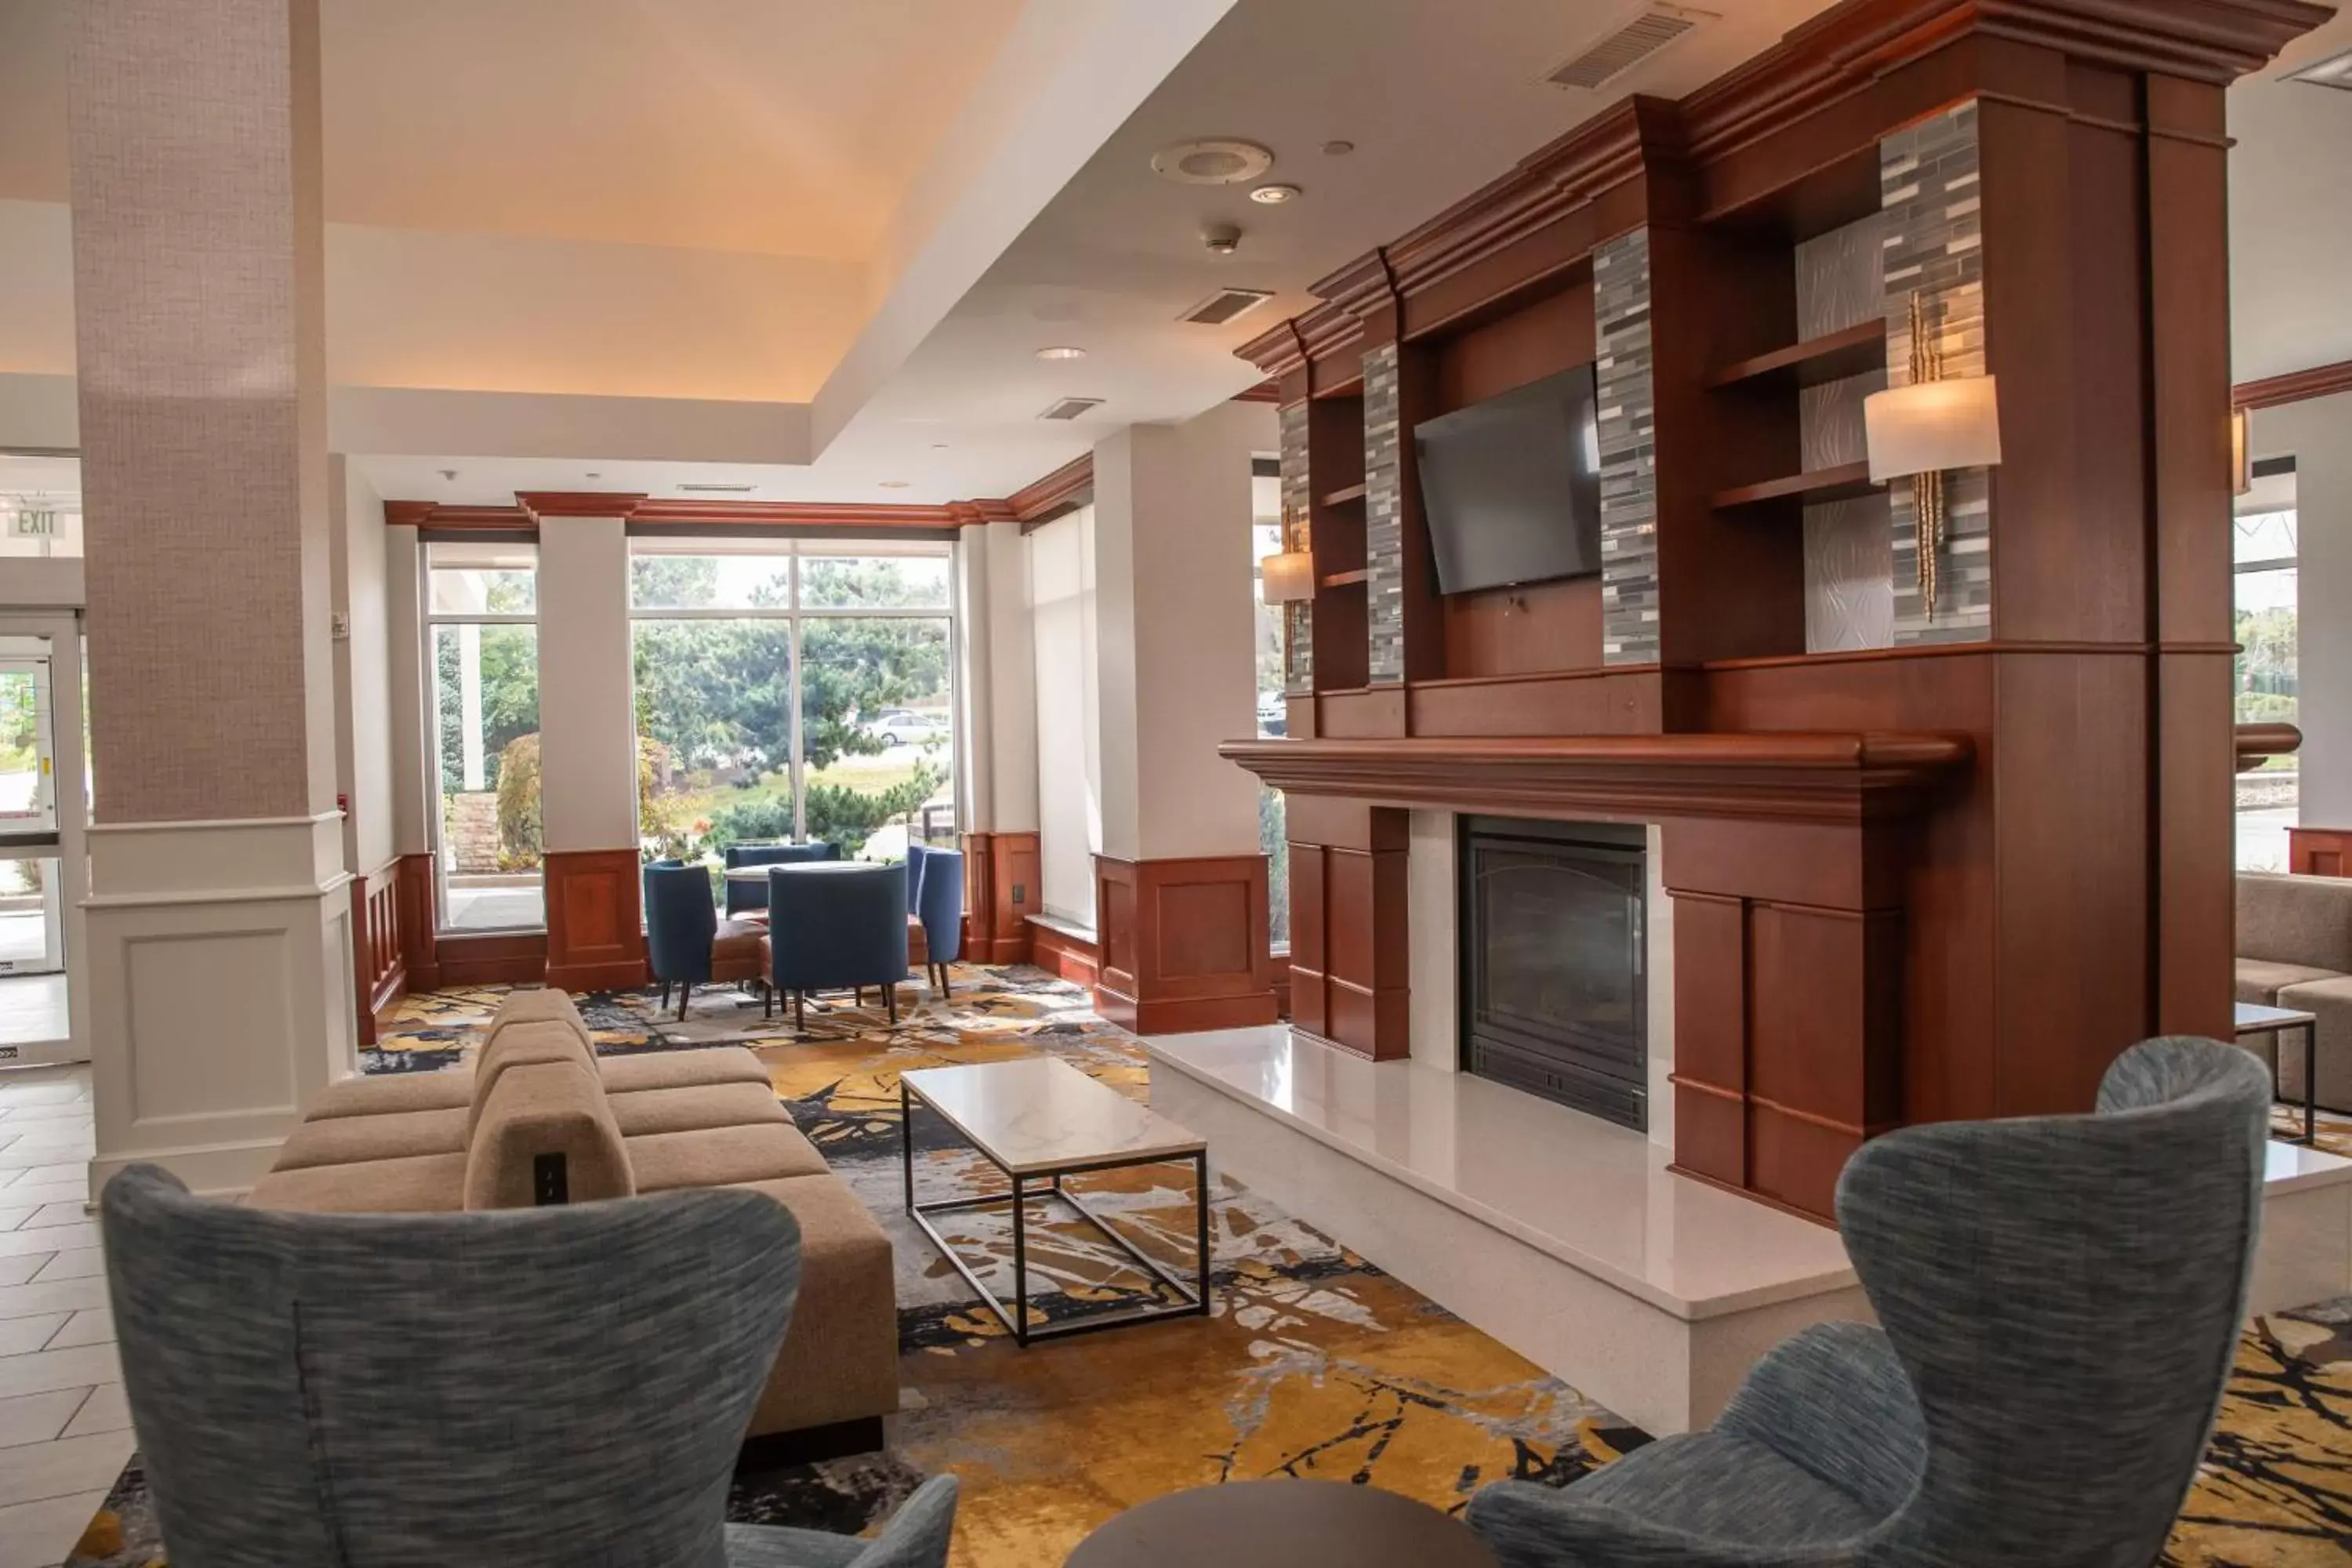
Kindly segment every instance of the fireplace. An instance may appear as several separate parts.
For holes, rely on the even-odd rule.
[[[1462,1068],[1633,1129],[1647,1131],[1645,927],[1646,834],[1643,827],[1467,816],[1462,819],[1459,861],[1461,1048]]]

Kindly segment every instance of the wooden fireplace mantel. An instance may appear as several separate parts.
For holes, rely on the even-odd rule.
[[[1776,732],[1483,739],[1265,740],[1227,742],[1220,754],[1286,793],[1345,796],[1378,803],[1538,816],[1575,813],[1627,819],[1701,818],[1820,823],[1856,821],[1906,813],[1943,778],[1967,768],[1973,755],[1967,737],[1935,733]]]

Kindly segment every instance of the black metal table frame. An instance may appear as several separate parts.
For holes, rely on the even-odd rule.
[[[2308,1146],[2315,1145],[2315,1018],[2308,1021],[2259,1024],[2237,1029],[2236,1037],[2241,1040],[2252,1034],[2270,1034],[2273,1043],[2274,1083],[2278,1080],[2283,1066],[2280,1053],[2284,1047],[2283,1037],[2288,1031],[2299,1029],[2303,1034],[2304,1085],[2302,1101],[2304,1133],[2300,1138],[2286,1141]]]
[[[1183,1317],[1207,1316],[1210,1310],[1210,1247],[1205,1149],[1188,1155],[1109,1158],[1076,1163],[1044,1173],[1016,1173],[957,1129],[959,1138],[1012,1182],[1011,1192],[917,1204],[914,1187],[914,1108],[921,1094],[901,1077],[902,1166],[906,1211],[1024,1349],[1034,1340],[1055,1338]],[[1132,1260],[1180,1296],[1180,1303],[1124,1308],[1068,1321],[1031,1326],[1027,1321],[1026,1202],[1034,1198],[1061,1201]],[[1122,1236],[1063,1184],[1065,1176],[1188,1161],[1194,1166],[1197,1284],[1190,1287]],[[1013,1213],[1014,1296],[1011,1310],[931,1223],[929,1215],[1008,1205]],[[952,1129],[953,1121],[925,1100],[921,1101]]]

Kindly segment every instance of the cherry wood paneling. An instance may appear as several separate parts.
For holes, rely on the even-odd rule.
[[[1294,1024],[1378,1061],[1409,1055],[1408,812],[1349,798],[1305,794],[1291,798],[1286,818],[1291,874],[1290,1007]]]
[[[1097,908],[1102,967],[1095,986],[1097,1011],[1121,1026],[1149,1035],[1274,1023],[1278,1016],[1270,966],[1266,858],[1262,855],[1130,861],[1106,856],[1096,857]]]
[[[396,863],[396,897],[399,908],[397,921],[406,981],[411,990],[431,990],[442,983],[436,942],[436,905],[433,858],[428,853],[400,856]]]
[[[2289,826],[2289,871],[2294,874],[2333,877],[2343,877],[2352,873],[2352,829],[2309,826]]]
[[[1397,685],[1325,693],[1316,700],[1318,710],[1315,734],[1325,737],[1365,739],[1402,735],[1405,731],[1407,701],[1404,689]],[[1328,632],[1318,608],[1315,635],[1318,640]],[[1360,592],[1349,603],[1360,606],[1364,598]],[[1352,627],[1357,622],[1349,618],[1344,624]]]
[[[548,938],[543,932],[470,936],[441,935],[436,942],[439,964],[439,984],[446,988],[501,984],[539,984],[547,980]]]
[[[1409,733],[1423,738],[1570,734],[1654,734],[1663,728],[1663,684],[1657,668],[1621,667],[1613,669],[1414,683],[1408,694]]]
[[[355,878],[352,884],[355,998],[360,1045],[372,1046],[376,1042],[379,1016],[405,993],[407,977],[402,925],[401,862],[395,858],[366,877]]]
[[[1439,413],[1454,411],[1593,360],[1596,354],[1593,291],[1590,278],[1575,280],[1503,316],[1449,336],[1435,350],[1435,410]]]
[[[640,858],[635,850],[548,851],[544,862],[547,921],[546,980],[549,985],[577,993],[643,985],[647,978],[642,917]]]
[[[2234,405],[2251,409],[2270,408],[2352,391],[2352,361],[2343,361],[2263,380],[2237,384],[2233,389]]]
[[[1101,967],[1100,952],[1097,943],[1031,920],[1029,923],[1032,963],[1064,980],[1091,987],[1097,983]]]
[[[1602,604],[1600,579],[1588,577],[1447,595],[1441,600],[1444,641],[1444,668],[1447,679],[1479,678],[1539,672],[1593,670],[1601,666]]]
[[[1036,833],[974,833],[962,835],[965,867],[965,955],[969,961],[993,965],[1028,962],[1032,942],[1027,916],[1035,910],[1040,884],[1040,836]]]
[[[1675,1064],[1675,1165],[1738,1189],[1747,1186],[1747,1082],[1748,981],[1746,905],[1738,898],[1676,894],[1674,907]]]

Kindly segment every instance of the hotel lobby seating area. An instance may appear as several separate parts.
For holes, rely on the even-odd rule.
[[[682,1565],[697,1568],[2298,1568],[2352,1560],[2352,333],[2336,216],[2352,130],[2352,8],[2309,0],[933,0],[846,7],[807,0],[16,0],[0,13],[0,1005],[50,1020],[0,1038],[0,1568]]]

